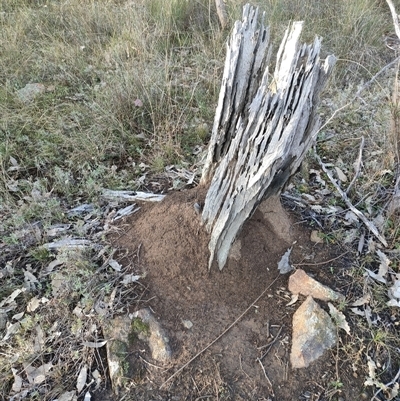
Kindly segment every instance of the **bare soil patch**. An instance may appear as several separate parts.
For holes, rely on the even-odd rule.
[[[271,226],[272,219],[265,220],[266,214],[258,210],[243,228],[238,240],[241,246],[236,246],[222,272],[216,269],[208,270],[208,236],[194,207],[195,202],[203,202],[205,192],[197,188],[190,190],[170,193],[162,203],[143,204],[140,211],[126,220],[121,227],[123,234],[113,240],[113,245],[134,252],[140,247],[140,257],[134,268],[147,273],[143,283],[148,286],[148,303],[168,334],[173,352],[173,360],[168,367],[155,368],[149,353],[132,350],[132,354],[138,355],[147,371],[146,378],[134,385],[132,392],[144,400],[168,399],[175,400],[278,400],[283,401],[332,399],[331,383],[336,377],[336,349],[332,351],[306,369],[292,370],[289,360],[291,343],[292,315],[299,305],[285,306],[290,300],[287,284],[288,276],[279,275],[277,263],[291,244],[284,236],[279,237],[279,222],[289,218],[274,211],[275,228]],[[309,229],[295,222],[295,218],[291,215],[290,237],[295,241],[292,256],[292,263],[319,263],[333,258],[339,254],[325,245],[311,243]],[[339,395],[350,401],[360,399],[363,377],[354,378],[347,362],[341,362],[340,371],[343,384]],[[323,264],[316,266],[301,266],[319,281],[346,294],[346,289]],[[256,304],[223,336],[170,381],[163,385],[172,374],[217,337],[242,314],[269,285],[271,286]],[[347,262],[338,258],[334,263],[345,272]],[[182,323],[189,319],[194,326],[188,330]],[[266,345],[277,337],[268,353]]]

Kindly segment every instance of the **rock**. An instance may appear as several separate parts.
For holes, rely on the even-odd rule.
[[[241,248],[242,246],[241,241],[242,240],[238,239],[233,243],[229,252],[229,257],[237,261],[239,261],[241,257]]]
[[[182,322],[183,326],[187,329],[191,329],[193,327],[193,323],[189,320],[182,320]]]
[[[149,309],[142,309],[128,316],[119,316],[110,321],[109,324],[103,327],[105,338],[107,341],[106,345],[109,370],[113,391],[117,394],[120,387],[128,380],[142,375],[142,367],[134,357],[135,350],[144,347],[138,344],[138,341],[144,341],[148,343],[153,358],[159,362],[167,362],[171,357],[171,352],[166,334]]]
[[[141,319],[142,322],[148,325],[149,331],[147,337],[147,341],[152,354],[152,358],[160,362],[167,362],[171,357],[171,350],[169,344],[169,340],[164,331],[159,323],[152,314],[148,308],[144,308],[132,314],[132,317]]]
[[[26,103],[32,101],[37,95],[46,91],[46,88],[44,84],[38,83],[31,83],[33,84],[28,84],[23,88],[17,91],[17,95],[18,97],[21,101]]]
[[[127,377],[129,377],[129,361],[127,365],[130,345],[132,346],[131,342],[134,337],[132,334],[132,320],[127,316],[117,316],[110,323],[103,328],[106,340],[108,340],[106,344],[108,366],[109,368],[109,373],[113,389],[116,394],[118,394],[118,390],[124,383]]]
[[[292,348],[290,357],[291,363],[293,368],[301,368],[309,366],[309,364],[319,358],[324,352],[335,344],[337,339],[336,332],[336,328],[329,316],[314,300],[311,296],[308,296],[301,306],[298,308],[293,317],[293,331]]]
[[[320,283],[306,274],[304,270],[299,269],[289,277],[289,282],[288,287],[290,291],[294,294],[301,294],[305,296],[309,296],[310,295],[314,298],[319,299],[325,301],[339,301],[344,300],[344,296],[341,294]]]

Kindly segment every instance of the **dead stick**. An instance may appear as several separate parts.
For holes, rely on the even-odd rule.
[[[360,145],[358,157],[356,162],[355,173],[355,174],[346,191],[346,194],[348,194],[351,188],[354,184],[358,177],[360,173],[362,162],[362,153],[365,141],[364,136],[362,136]]]
[[[318,154],[315,151],[315,156],[317,160],[328,177],[331,182],[339,193],[349,209],[364,223],[367,227],[379,240],[386,248],[388,245],[385,238],[380,234],[378,230],[373,223],[368,220],[363,213],[359,211],[356,207],[353,206],[346,194],[340,187],[336,182],[332,175],[330,171],[322,161]]]
[[[186,363],[168,378],[160,387],[160,389],[162,388],[171,380],[176,376],[196,359],[208,349],[229,331],[233,327],[237,324],[248,311],[252,309],[254,306],[262,297],[282,275],[278,275],[264,290],[252,303],[241,315],[216,338],[204,348],[200,351]]]
[[[257,359],[260,364],[263,371],[265,377],[267,381],[271,391],[272,395],[273,397],[274,395],[274,393],[271,381],[270,380],[262,363],[260,359],[258,357]]]
[[[364,90],[372,84],[381,74],[394,65],[398,62],[400,61],[400,57],[398,57],[385,66],[377,73],[366,83],[359,89],[350,101],[341,107],[335,110],[333,113],[324,124],[320,127],[315,135],[315,137],[335,118],[337,114],[338,114],[343,110],[350,106],[361,94]]]
[[[327,264],[332,262],[338,259],[339,259],[348,253],[350,252],[348,251],[345,252],[338,256],[329,260],[323,262],[313,263],[303,263],[293,264],[294,267],[305,266],[315,266]]]
[[[276,342],[277,341],[282,330],[283,326],[281,326],[275,338],[269,343],[267,345],[262,347],[261,349],[267,347],[268,347],[267,351],[263,354],[261,358],[257,358],[262,361],[267,354],[268,354],[272,347]]]

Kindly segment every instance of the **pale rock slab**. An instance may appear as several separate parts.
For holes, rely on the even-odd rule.
[[[337,340],[337,332],[334,324],[329,316],[314,300],[311,296],[308,296],[301,306],[298,308],[293,317],[293,333],[292,346],[290,358],[291,364],[293,368],[301,368],[308,367],[310,363],[322,356],[325,351],[333,346]]]
[[[344,296],[341,294],[320,283],[316,280],[307,275],[304,270],[298,268],[289,278],[288,289],[294,294],[301,294],[305,296],[309,296],[310,295],[314,298],[319,299],[323,301],[339,301],[344,300]]]

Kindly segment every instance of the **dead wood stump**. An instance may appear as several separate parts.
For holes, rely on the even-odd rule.
[[[264,15],[259,20],[259,10],[247,4],[244,8],[242,21],[236,21],[228,43],[223,79],[210,142],[201,181],[205,185],[209,185],[202,214],[202,221],[211,235],[209,269],[215,259],[220,269],[224,267],[232,244],[244,223],[252,214],[263,199],[279,194],[298,168],[314,140],[320,123],[316,113],[320,93],[336,61],[335,56],[330,56],[322,63],[319,57],[321,42],[317,37],[310,46],[299,42],[303,22],[294,22],[287,30],[277,53],[274,72],[270,75],[270,58],[269,29],[263,25]]]

